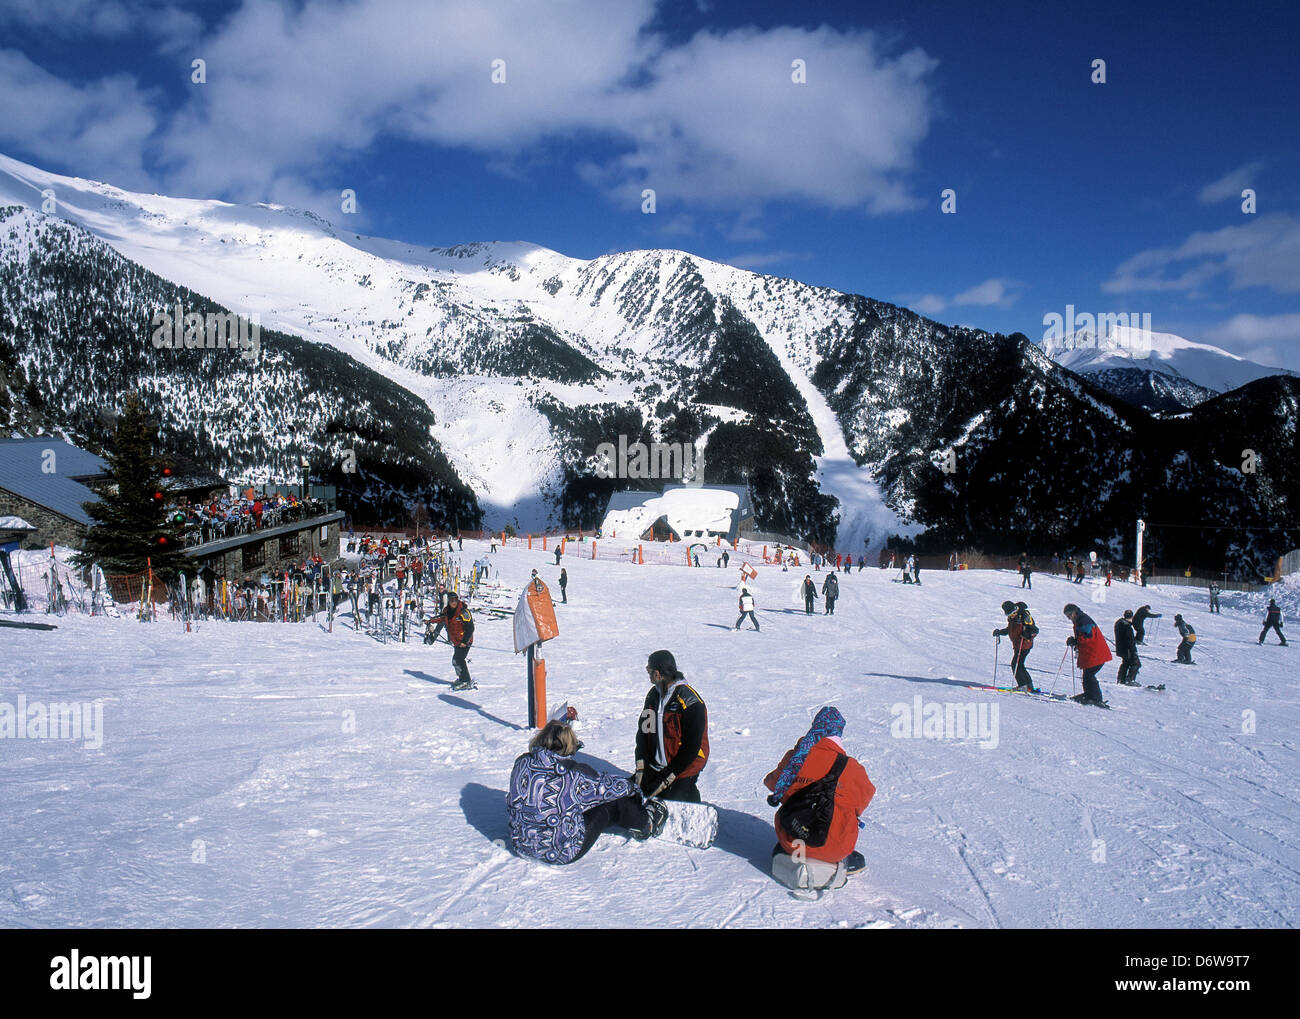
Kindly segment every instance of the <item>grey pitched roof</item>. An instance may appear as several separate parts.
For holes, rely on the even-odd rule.
[[[82,507],[82,503],[97,501],[98,495],[75,479],[102,476],[108,467],[100,457],[53,437],[0,439],[0,487],[81,524],[88,525],[92,522]],[[53,450],[54,473],[45,473],[42,468],[49,460],[45,450]]]

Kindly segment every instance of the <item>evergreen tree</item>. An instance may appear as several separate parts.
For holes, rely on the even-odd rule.
[[[83,566],[97,564],[107,573],[133,574],[145,571],[151,561],[155,576],[164,581],[171,580],[184,565],[180,528],[169,519],[166,466],[156,454],[157,428],[147,417],[139,396],[128,393],[105,459],[108,465],[108,480],[99,492],[100,500],[83,504],[93,523],[76,561]]]

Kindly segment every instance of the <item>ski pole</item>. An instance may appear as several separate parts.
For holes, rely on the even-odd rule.
[[[1073,654],[1071,657],[1072,671],[1072,693],[1077,693],[1076,679],[1075,670],[1076,658]]]
[[[997,675],[1000,647],[1000,636],[995,636],[995,660],[992,683],[994,687],[998,687]]]
[[[1058,671],[1054,679],[1051,691],[1054,695],[1055,687],[1063,669],[1064,662],[1066,657],[1069,653],[1069,647],[1067,647],[1058,666]]]

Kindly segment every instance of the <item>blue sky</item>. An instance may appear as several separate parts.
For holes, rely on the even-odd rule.
[[[1300,125],[1294,51],[1300,20],[1295,3],[946,3],[775,4],[681,0],[566,0],[483,3],[124,3],[119,0],[0,0],[0,151],[48,169],[176,195],[303,205],[361,231],[432,245],[524,238],[581,258],[636,247],[665,247],[908,305],[937,319],[1042,337],[1044,316],[1066,312],[1150,314],[1153,328],[1213,343],[1258,360],[1300,370]],[[359,213],[343,217],[338,193],[355,189]],[[194,58],[207,61],[207,83],[190,82]],[[1255,189],[1257,212],[1242,213],[1240,192]],[[956,191],[956,214],[941,213],[943,189]],[[1106,60],[1106,84],[1092,83],[1092,60]],[[642,213],[642,189],[655,189],[656,213]],[[792,60],[805,61],[806,83],[792,82]],[[505,60],[505,83],[490,81],[496,59]]]

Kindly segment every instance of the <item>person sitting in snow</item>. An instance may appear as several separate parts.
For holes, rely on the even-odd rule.
[[[776,768],[763,779],[771,793],[767,802],[778,809],[773,823],[778,841],[772,852],[772,875],[787,885],[811,890],[843,886],[849,875],[865,869],[865,860],[856,848],[860,817],[874,797],[875,789],[862,765],[846,753],[841,738],[846,721],[834,706],[820,708],[808,732],[785,754]],[[810,808],[821,795],[832,803],[828,823],[824,824],[816,818],[820,812]]]
[[[570,864],[586,854],[602,832],[612,826],[626,828],[635,839],[645,840],[660,834],[669,813],[660,801],[644,800],[634,782],[620,774],[601,774],[573,757],[581,745],[571,727],[570,712],[565,704],[530,741],[528,751],[514,762],[506,800],[510,839],[518,855],[552,864]]]

